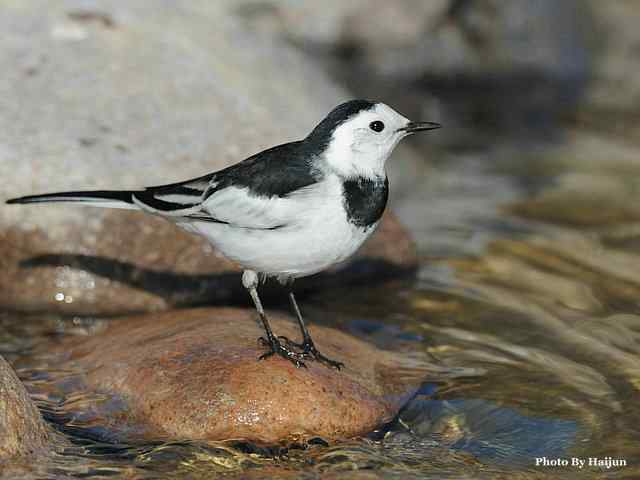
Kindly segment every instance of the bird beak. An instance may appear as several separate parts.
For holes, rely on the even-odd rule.
[[[399,129],[399,131],[403,131],[409,133],[413,133],[417,132],[437,129],[442,127],[442,125],[434,122],[409,122],[406,126]]]

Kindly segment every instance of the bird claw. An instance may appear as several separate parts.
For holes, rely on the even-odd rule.
[[[320,362],[332,368],[339,370],[346,365],[342,362],[333,360],[325,356],[313,347],[313,349],[307,353],[303,352],[304,357],[302,358],[307,358],[307,354],[308,355],[315,360]]]
[[[294,348],[299,350],[298,354],[304,359],[308,359],[318,361],[332,368],[339,370],[344,367],[344,363],[330,359],[318,351],[311,339],[301,344],[292,341],[285,337],[278,337],[286,340],[286,346],[290,349]]]
[[[301,360],[310,360],[317,361],[335,369],[339,370],[344,367],[344,363],[330,359],[318,351],[311,339],[301,344],[293,341],[285,336],[279,336],[273,338],[273,343],[264,337],[258,338],[259,345],[272,349],[270,351],[260,356],[258,360],[262,360],[271,356],[277,354],[289,360],[298,368],[302,367],[306,368],[305,363]]]
[[[305,363],[302,361],[305,357],[301,354],[289,348],[287,343],[289,340],[285,337],[274,337],[271,340],[261,337],[257,340],[261,345],[270,348],[271,350],[259,356],[258,360],[263,360],[275,354],[277,354],[293,363],[298,368],[307,368]],[[280,342],[280,338],[286,339],[285,346]]]

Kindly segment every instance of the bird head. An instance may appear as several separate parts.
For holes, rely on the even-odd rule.
[[[336,107],[318,124],[305,141],[330,168],[340,175],[346,178],[363,177],[368,178],[383,177],[385,162],[401,139],[412,133],[440,128],[439,124],[431,122],[412,122],[385,104],[366,100],[352,100]]]

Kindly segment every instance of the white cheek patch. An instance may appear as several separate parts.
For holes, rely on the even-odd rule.
[[[351,147],[354,152],[366,152],[370,151],[372,146],[375,144],[375,140],[372,135],[368,130],[364,128],[360,128],[353,132],[353,142]]]

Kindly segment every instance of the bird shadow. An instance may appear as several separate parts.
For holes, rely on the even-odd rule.
[[[84,271],[161,297],[169,304],[176,307],[210,306],[245,306],[251,304],[250,298],[242,285],[240,272],[231,270],[212,274],[198,274],[182,273],[170,270],[156,270],[106,257],[89,255],[53,253],[34,256],[19,263],[22,268],[65,267]],[[297,280],[295,284],[296,294],[303,295],[320,290],[368,285],[381,282],[411,273],[414,269],[400,266],[378,258],[365,257],[351,262],[337,269]],[[260,289],[260,297],[276,304],[286,304],[287,298],[281,285],[274,281],[267,281]]]

